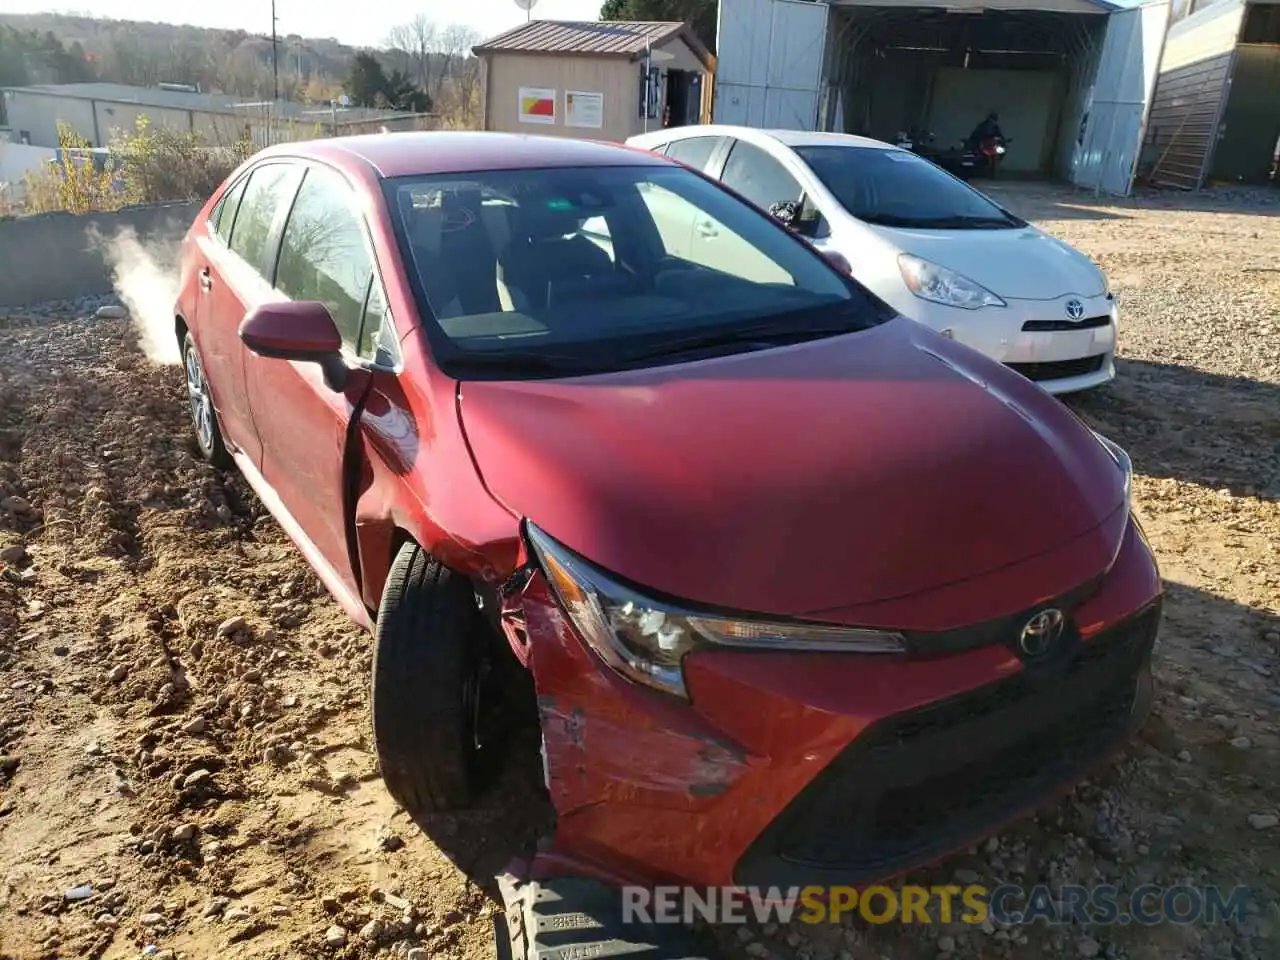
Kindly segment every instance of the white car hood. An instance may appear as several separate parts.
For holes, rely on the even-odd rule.
[[[1049,300],[1072,294],[1083,297],[1099,296],[1105,291],[1106,281],[1100,269],[1083,254],[1060,241],[1032,227],[1020,229],[921,230],[863,224],[894,247],[958,272],[1003,298]]]

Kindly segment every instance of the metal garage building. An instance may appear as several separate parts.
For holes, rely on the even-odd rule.
[[[907,0],[721,0],[717,45],[718,63],[714,113],[715,122],[767,127],[834,130],[892,140],[897,131],[917,127],[933,131],[940,146],[960,140],[993,109],[1011,145],[1002,169],[1029,175],[1057,176],[1083,186],[1124,196],[1131,188],[1169,18],[1170,0],[933,0],[927,6]]]
[[[1160,68],[1142,161],[1153,184],[1196,190],[1207,180],[1267,182],[1280,138],[1280,0],[1221,0],[1198,9],[1170,29]]]

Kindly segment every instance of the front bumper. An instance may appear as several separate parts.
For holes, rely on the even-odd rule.
[[[956,698],[879,722],[846,748],[815,782],[805,789],[752,845],[735,867],[735,881],[743,885],[858,884],[873,881],[942,855],[988,833],[1078,779],[1136,729],[1146,715],[1151,699],[1150,655],[1160,615],[1159,602],[1095,638],[1063,675],[1043,683],[1021,674]]]
[[[1007,306],[967,311],[919,300],[911,317],[1018,371],[1052,393],[1061,394],[1087,389],[1110,381],[1115,375],[1114,356],[1117,337],[1117,311],[1115,301],[1104,296],[1081,298],[1066,296],[1047,301],[1010,299]],[[1080,299],[1085,309],[1079,321],[1069,320],[1066,304],[1073,299]]]
[[[1010,638],[986,629],[1010,617],[945,632],[946,644],[904,659],[835,654],[722,651],[696,653],[685,662],[692,705],[622,680],[589,652],[560,612],[540,575],[530,581],[521,597],[545,743],[548,785],[558,817],[554,843],[534,861],[538,876],[581,872],[618,884],[758,885],[859,884],[890,877],[964,846],[1068,787],[1124,741],[1144,715],[1149,697],[1149,661],[1159,615],[1160,585],[1151,551],[1133,522],[1107,575],[1073,584],[1055,600],[1068,614],[1075,641],[1048,664],[1020,661]],[[971,607],[974,592],[1008,585],[1003,581],[970,583],[957,603]]]

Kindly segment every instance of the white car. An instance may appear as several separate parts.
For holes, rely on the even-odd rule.
[[[666,129],[630,138],[627,144],[660,153],[710,175],[779,218],[821,250],[841,254],[858,280],[901,313],[1008,365],[1052,393],[1063,394],[1091,388],[1113,379],[1118,309],[1104,274],[1087,256],[1011,214],[977,190],[914,153],[874,140],[849,135],[705,125]]]

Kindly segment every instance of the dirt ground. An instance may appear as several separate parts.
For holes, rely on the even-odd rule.
[[[128,321],[87,319],[85,304],[0,313],[0,615],[0,958],[249,957],[493,957],[494,872],[533,844],[548,811],[520,779],[499,787],[475,812],[437,819],[421,831],[394,807],[378,780],[365,709],[371,652],[237,475],[220,475],[192,457],[180,373],[144,360]],[[1094,257],[1108,272],[1121,303],[1121,358],[1117,383],[1070,403],[1133,454],[1138,514],[1159,555],[1169,594],[1156,664],[1157,704],[1140,737],[1112,767],[1046,812],[912,879],[927,882],[1083,882],[1248,885],[1253,905],[1244,921],[1218,925],[1017,929],[862,925],[755,927],[716,934],[727,955],[825,960],[929,957],[1077,957],[1269,960],[1280,956],[1280,690],[1280,245],[1280,195],[1233,191],[1200,198],[1154,196],[1114,205],[1056,188],[1004,185],[993,194]]]

